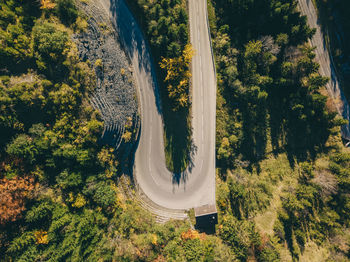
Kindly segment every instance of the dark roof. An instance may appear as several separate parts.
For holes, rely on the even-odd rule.
[[[217,213],[216,207],[215,203],[214,205],[205,205],[198,207],[196,207],[194,208],[195,214],[196,217],[201,216]]]

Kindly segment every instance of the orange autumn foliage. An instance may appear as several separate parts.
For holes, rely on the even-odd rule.
[[[4,224],[8,222],[17,220],[25,209],[25,203],[27,199],[31,197],[31,194],[34,189],[33,178],[27,178],[15,177],[17,178],[10,179],[4,178],[0,180],[0,224]]]
[[[197,239],[204,240],[205,238],[205,234],[203,233],[199,233],[199,232],[195,230],[189,229],[188,231],[184,232],[181,233],[181,239],[184,240],[188,240]]]

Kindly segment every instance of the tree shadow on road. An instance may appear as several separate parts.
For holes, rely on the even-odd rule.
[[[156,99],[156,104],[158,113],[162,115],[162,110],[161,101],[159,97],[159,90],[156,77],[156,71],[153,65],[152,57],[150,56],[149,47],[141,30],[132,15],[124,1],[120,0],[110,0],[110,10],[113,16],[112,18],[112,22],[116,29],[118,33],[118,37],[122,46],[126,52],[129,58],[133,58],[137,54],[137,61],[139,61],[139,70],[151,75],[152,77],[152,85]]]
[[[178,111],[172,111],[171,102],[168,97],[166,89],[161,82],[158,87],[157,79],[164,79],[163,73],[158,68],[153,66],[152,59],[149,50],[151,50],[154,57],[154,62],[160,62],[160,54],[159,50],[155,50],[147,44],[140,28],[137,24],[124,0],[110,0],[110,10],[113,15],[112,21],[118,33],[119,39],[124,49],[130,58],[136,55],[139,62],[139,70],[152,74],[152,84],[156,100],[156,104],[158,112],[162,117],[164,125],[164,131],[165,151],[167,166],[174,174],[172,179],[174,184],[187,181],[187,176],[185,171],[187,167],[189,172],[193,167],[193,157],[196,149],[191,140],[192,131],[190,127],[191,121],[189,108],[182,109]],[[136,5],[131,7],[142,26],[144,22],[142,18],[135,9]]]
[[[191,160],[191,146],[192,142],[191,138],[192,134],[190,127],[189,129],[191,119],[189,116],[189,110],[186,108],[175,112],[171,110],[171,108],[167,106],[164,106],[163,117],[164,125],[165,147],[167,167],[176,174],[182,173],[186,169],[188,165]],[[162,94],[163,101],[167,104],[171,101],[167,101],[167,94]]]

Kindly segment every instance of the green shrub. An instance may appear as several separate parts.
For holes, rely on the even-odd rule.
[[[36,59],[37,66],[39,70],[46,73],[50,78],[53,77],[57,78],[62,77],[65,73],[67,69],[63,63],[66,57],[66,53],[68,50],[68,33],[57,28],[55,24],[45,22],[43,23],[38,23],[33,29],[34,55]]]

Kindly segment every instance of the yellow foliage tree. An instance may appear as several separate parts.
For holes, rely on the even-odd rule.
[[[56,4],[51,1],[52,0],[41,0],[41,4],[40,9],[49,9],[47,10],[55,8]]]
[[[158,239],[156,234],[152,234],[152,239],[151,237],[152,241],[151,241],[153,245],[157,245],[158,243]]]
[[[48,236],[46,231],[41,230],[34,232],[34,236],[36,240],[36,244],[48,244],[49,240],[48,242]]]
[[[72,205],[73,207],[80,208],[86,205],[86,203],[87,203],[85,198],[82,194],[78,193],[73,204]]]
[[[192,57],[193,57],[195,53],[194,49],[193,49],[191,44],[187,44],[185,47],[184,51],[183,52],[183,59],[186,64],[189,65],[190,61],[191,63]]]
[[[191,75],[189,66],[191,61],[194,54],[194,50],[190,44],[187,44],[184,49],[181,56],[174,58],[162,58],[162,61],[160,63],[160,67],[166,71],[166,76],[164,82],[168,84],[167,87],[169,97],[175,102],[175,106],[173,109],[175,111],[182,107],[187,107],[189,102],[189,98],[188,94],[189,88],[189,82]]]
[[[130,131],[125,131],[123,135],[122,134],[122,138],[123,138],[125,142],[129,142],[131,140],[132,134]]]

